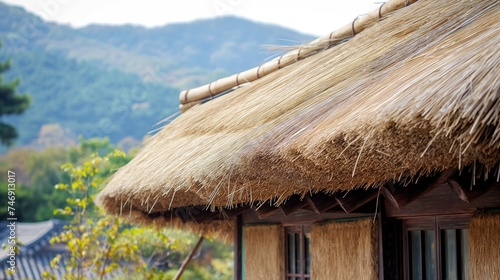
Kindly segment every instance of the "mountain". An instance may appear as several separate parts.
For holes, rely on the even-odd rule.
[[[40,144],[40,138],[64,136],[73,139],[78,135],[108,137],[115,143],[131,138],[140,139],[149,131],[155,128],[153,124],[177,112],[178,94],[181,89],[197,86],[229,74],[255,67],[278,54],[265,50],[261,45],[297,45],[310,41],[313,37],[278,26],[258,23],[235,17],[224,17],[152,28],[130,25],[114,26],[98,25],[76,28],[45,21],[21,8],[0,3],[0,39],[3,45],[0,51],[0,62],[8,58],[12,61],[11,69],[6,74],[4,80],[8,81],[17,77],[21,78],[20,92],[27,92],[32,97],[32,105],[23,115],[7,118],[17,126],[20,135],[17,145]]]

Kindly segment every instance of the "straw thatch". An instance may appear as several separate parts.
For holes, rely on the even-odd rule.
[[[311,239],[312,271],[312,277],[319,280],[342,279],[378,279],[378,264],[377,253],[378,247],[376,227],[370,218],[356,221],[335,222],[319,224],[314,224],[311,229]]]
[[[146,143],[142,151],[126,166],[119,170],[97,199],[108,212],[125,215],[133,212],[145,214],[188,205],[232,206],[238,203],[273,200],[280,205],[289,195],[373,187],[388,181],[427,175],[453,167],[459,168],[475,163],[483,164],[486,171],[497,169],[500,157],[500,104],[499,100],[500,76],[500,5],[498,1],[438,1],[422,0],[393,13],[348,41],[270,74],[246,86],[207,103],[194,107],[174,120]]]
[[[500,279],[500,213],[494,213],[486,214],[478,214],[472,217],[469,226],[469,246],[470,276],[472,280],[493,279]]]
[[[245,279],[250,280],[259,280],[263,279],[276,280],[280,280],[284,279],[284,234],[283,227],[279,225],[262,225],[258,226],[248,226],[244,228],[244,238],[243,236],[244,255]]]
[[[301,46],[266,63],[254,68],[210,83],[197,88],[186,90],[181,92],[179,97],[180,103],[180,110],[185,111],[195,105],[200,104],[207,98],[212,98],[216,95],[246,83],[252,82],[262,77],[280,69],[317,53],[333,45],[344,41],[374,24],[377,20],[382,18],[387,14],[416,2],[415,0],[390,0],[381,5],[377,10],[354,19],[353,22],[348,24],[305,45]]]
[[[173,215],[168,217],[163,216],[159,217],[153,217],[146,215],[141,211],[129,210],[123,216],[125,219],[138,225],[142,225],[147,226],[151,225],[159,229],[167,227],[171,227],[183,229],[188,229],[191,233],[209,238],[213,238],[225,243],[229,244],[233,243],[234,235],[235,223],[226,219],[220,220],[213,220],[209,223],[198,223],[191,221],[186,222]]]

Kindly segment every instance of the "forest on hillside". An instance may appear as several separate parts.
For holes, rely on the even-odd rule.
[[[45,21],[21,8],[0,3],[0,40],[3,46],[0,50],[0,61],[10,59],[12,68],[5,74],[4,80],[20,79],[19,91],[28,94],[32,100],[31,106],[23,115],[5,118],[19,126],[19,137],[14,144],[43,148],[49,143],[64,145],[77,142],[78,136],[86,138],[97,137],[108,137],[112,143],[138,143],[151,131],[162,126],[156,124],[178,112],[178,93],[187,88],[198,86],[236,72],[254,67],[276,56],[280,52],[267,50],[264,45],[297,45],[310,41],[312,37],[282,27],[254,22],[236,17],[223,17],[151,28],[130,25],[114,26],[98,25],[76,28]],[[52,143],[63,135],[59,143]]]

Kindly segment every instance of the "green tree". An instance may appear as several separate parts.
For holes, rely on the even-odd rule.
[[[150,261],[159,257],[173,254],[182,249],[183,241],[179,239],[173,239],[167,236],[166,232],[155,230],[150,227],[131,227],[121,218],[110,215],[106,215],[92,204],[98,189],[105,180],[110,169],[114,169],[124,164],[125,154],[119,150],[115,150],[108,155],[102,157],[95,153],[92,154],[90,159],[80,164],[67,163],[62,166],[63,171],[69,175],[69,182],[56,184],[55,189],[68,193],[67,205],[54,211],[55,214],[71,217],[70,223],[61,234],[53,238],[50,242],[65,244],[68,251],[68,256],[65,260],[65,279],[77,280],[90,279],[103,279],[111,275],[140,275],[147,279],[158,277],[162,278],[163,272],[149,268]],[[89,141],[81,148],[93,150],[101,150],[107,147],[107,141]],[[62,256],[58,255],[50,264],[54,266],[61,265]],[[46,271],[43,276],[47,279],[57,279]]]
[[[30,103],[29,96],[16,94],[16,88],[19,84],[19,79],[17,79],[8,83],[4,83],[2,76],[2,73],[6,71],[10,68],[10,61],[8,60],[4,62],[0,62],[0,117],[5,115],[20,114],[25,111],[28,107]],[[0,143],[4,145],[10,146],[15,138],[18,136],[17,130],[13,126],[2,121],[0,121]],[[0,45],[1,48],[1,42]]]

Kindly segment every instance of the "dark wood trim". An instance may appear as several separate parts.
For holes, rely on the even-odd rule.
[[[403,221],[401,233],[402,239],[402,247],[404,264],[403,271],[403,275],[402,279],[410,279],[411,271],[411,257],[409,253],[410,239],[408,235],[410,231],[418,231],[433,230],[435,238],[435,246],[436,264],[435,271],[437,279],[441,279],[443,275],[442,258],[443,245],[442,240],[443,238],[442,231],[448,229],[453,229],[457,231],[468,228],[468,226],[471,214],[459,214],[457,215],[429,216],[430,217],[416,217],[405,219]],[[422,265],[425,265],[425,252],[422,250]],[[425,237],[422,231],[422,243],[425,243]],[[457,238],[457,245],[462,241]],[[423,267],[422,271],[425,275],[425,270]],[[460,256],[457,251],[457,258]],[[457,262],[461,261],[461,259],[457,259]],[[460,237],[460,233],[456,236]]]
[[[488,182],[476,180],[476,184],[473,191],[474,195],[465,191],[464,192],[468,198],[468,203],[457,195],[457,191],[450,187],[450,183],[454,185],[455,177],[452,180],[448,180],[443,184],[429,192],[421,196],[416,200],[402,208],[398,209],[385,197],[385,204],[388,216],[402,218],[429,216],[442,216],[449,215],[472,214],[478,209],[487,208],[496,208],[500,207],[500,183],[494,182],[491,178]],[[455,187],[463,190],[462,187],[456,186]]]
[[[242,254],[243,230],[242,215],[237,215],[235,219],[234,242],[234,279],[237,280],[241,280],[243,279],[242,270],[243,265],[242,262]]]
[[[456,264],[458,268],[460,268],[464,266],[463,260],[463,256],[462,239],[463,238],[461,229],[460,231],[459,229],[455,230],[455,237],[457,248],[456,246],[457,252],[456,258],[457,263]],[[464,269],[458,269],[457,272],[458,279],[464,279],[463,270]]]
[[[391,203],[395,208],[400,209],[418,198],[423,195],[429,192],[438,187],[447,181],[456,171],[456,169],[447,169],[438,175],[434,177],[422,177],[418,179],[416,183],[411,183],[405,186],[397,185],[390,183],[386,184],[382,190],[383,195],[386,197],[387,201]]]
[[[435,227],[434,232],[436,244],[435,249],[436,259],[437,263],[436,268],[436,275],[439,279],[441,274],[442,275],[441,255],[441,249],[442,245],[441,244],[441,240],[440,235],[441,237],[441,231],[438,217],[435,217],[435,222],[434,220]]]
[[[207,210],[203,210],[205,211],[202,211],[198,214],[197,215],[191,214],[191,217],[196,223],[203,223],[208,222],[215,219],[219,216],[219,213],[217,212],[211,212]],[[191,213],[191,211],[189,212]]]
[[[232,220],[235,217],[242,214],[243,213],[249,209],[251,208],[248,206],[242,206],[237,208],[231,209],[222,209],[220,210],[223,215],[224,218],[228,220]]]
[[[388,216],[397,217],[427,216],[448,214],[471,213],[480,208],[500,208],[500,183],[495,180],[493,172],[477,178],[473,171],[463,171],[459,174],[456,169],[452,168],[430,177],[421,177],[411,182],[405,183],[397,183],[388,182],[381,189],[371,188],[346,191],[340,191],[333,193],[310,193],[304,196],[296,194],[287,198],[284,204],[277,206],[275,200],[236,205],[232,207],[218,207],[214,209],[209,209],[205,206],[192,206],[176,208],[171,210],[144,214],[151,218],[163,217],[168,220],[176,217],[183,222],[207,223],[219,220],[230,220],[241,214],[245,215],[251,212],[257,216],[260,224],[266,220],[281,223],[291,223],[304,221],[313,222],[319,219],[336,219],[348,217],[357,217],[359,213],[364,214],[374,214],[375,202],[378,195],[383,194]],[[355,214],[351,216],[342,216],[341,213]],[[444,201],[446,201],[446,207],[442,207]],[[488,178],[485,182],[482,178]]]
[[[262,219],[258,216],[256,212],[252,211],[248,211],[243,214],[243,222],[245,225],[250,224],[263,224],[267,223],[274,224],[279,223],[285,226],[295,225],[300,224],[304,224],[317,222],[325,220],[333,220],[349,218],[366,217],[373,217],[373,213],[352,213],[348,214],[342,211],[335,213],[326,213],[318,214],[312,211],[309,211],[304,209],[300,209],[285,217],[280,210]]]
[[[280,210],[282,211],[283,215],[287,216],[296,211],[308,205],[308,203],[305,199],[301,199],[297,196],[293,196],[286,201],[286,202],[279,206]]]
[[[258,218],[264,220],[271,216],[280,215],[285,221],[287,216],[296,216],[295,213],[305,211],[309,214],[314,215],[328,215],[334,213],[354,213],[373,213],[373,209],[369,209],[377,193],[377,189],[370,188],[366,190],[362,189],[345,192],[341,192],[337,194],[316,193],[303,196],[295,195],[288,197],[286,201],[277,207],[274,201],[256,202],[252,204],[242,204],[231,207],[217,207],[214,209],[209,209],[205,206],[191,206],[175,208],[167,211],[157,212],[146,214],[150,218],[164,217],[166,219],[171,219],[175,217],[185,223],[194,221],[199,224],[222,220],[230,220],[241,214],[252,212],[256,214]],[[331,217],[334,219],[338,217]]]
[[[185,208],[177,208],[175,211],[175,215],[184,223],[188,221],[190,217],[189,217],[188,213],[187,213]]]
[[[401,234],[402,238],[402,243],[398,246],[402,246],[403,258],[403,266],[402,270],[403,274],[403,278],[401,278],[407,280],[411,277],[408,276],[411,274],[410,267],[410,261],[411,261],[408,248],[409,247],[408,230],[407,231],[406,226],[403,222]]]
[[[307,196],[306,199],[308,199],[308,203],[309,203],[312,210],[313,211],[318,214],[325,213],[339,204],[337,202],[332,195],[328,195],[323,193],[315,193],[313,197]]]
[[[346,213],[351,213],[360,207],[377,197],[378,189],[372,188],[367,189],[363,189],[351,190],[352,191],[336,194],[335,193],[334,197],[337,202]]]
[[[279,211],[279,208],[268,204],[269,203],[265,203],[255,208],[257,209],[254,209],[257,215],[260,219],[263,219],[273,214],[277,211]]]
[[[311,279],[311,274],[306,274],[306,252],[305,248],[306,242],[306,233],[310,233],[311,229],[311,224],[295,224],[297,225],[286,226],[284,231],[285,237],[284,236],[285,244],[285,279],[288,279],[290,277],[294,277],[300,279]],[[289,273],[289,266],[288,268],[289,261],[289,257],[288,250],[289,246],[288,241],[288,234],[298,234],[300,239],[300,263],[301,265],[299,273]]]
[[[310,209],[314,212],[318,214],[321,214],[321,212],[314,201],[310,196],[307,196],[304,198],[308,205]]]
[[[382,220],[381,215],[379,212],[376,216],[377,222],[377,230],[378,250],[378,272],[379,278],[377,279],[385,279],[384,274],[384,253],[382,229]]]
[[[301,228],[300,241],[300,252],[301,270],[301,275],[302,279],[304,279],[306,274],[305,275],[306,260],[305,253],[306,255],[305,244],[305,239],[306,241],[304,227]]]
[[[379,234],[382,245],[383,261],[379,267],[380,270],[383,270],[383,277],[378,279],[396,280],[403,279],[403,272],[402,268],[404,267],[403,248],[400,244],[404,244],[402,239],[403,235],[401,234],[402,230],[402,221],[397,219],[388,217],[386,216],[384,207],[381,208],[380,223],[381,230]]]
[[[446,181],[450,187],[458,196],[461,200],[467,203],[471,203],[472,202],[490,190],[495,185],[498,187],[500,183],[493,180],[486,182],[482,182],[479,184],[472,186],[471,183],[472,179],[470,176],[460,177],[457,176],[450,178]]]

